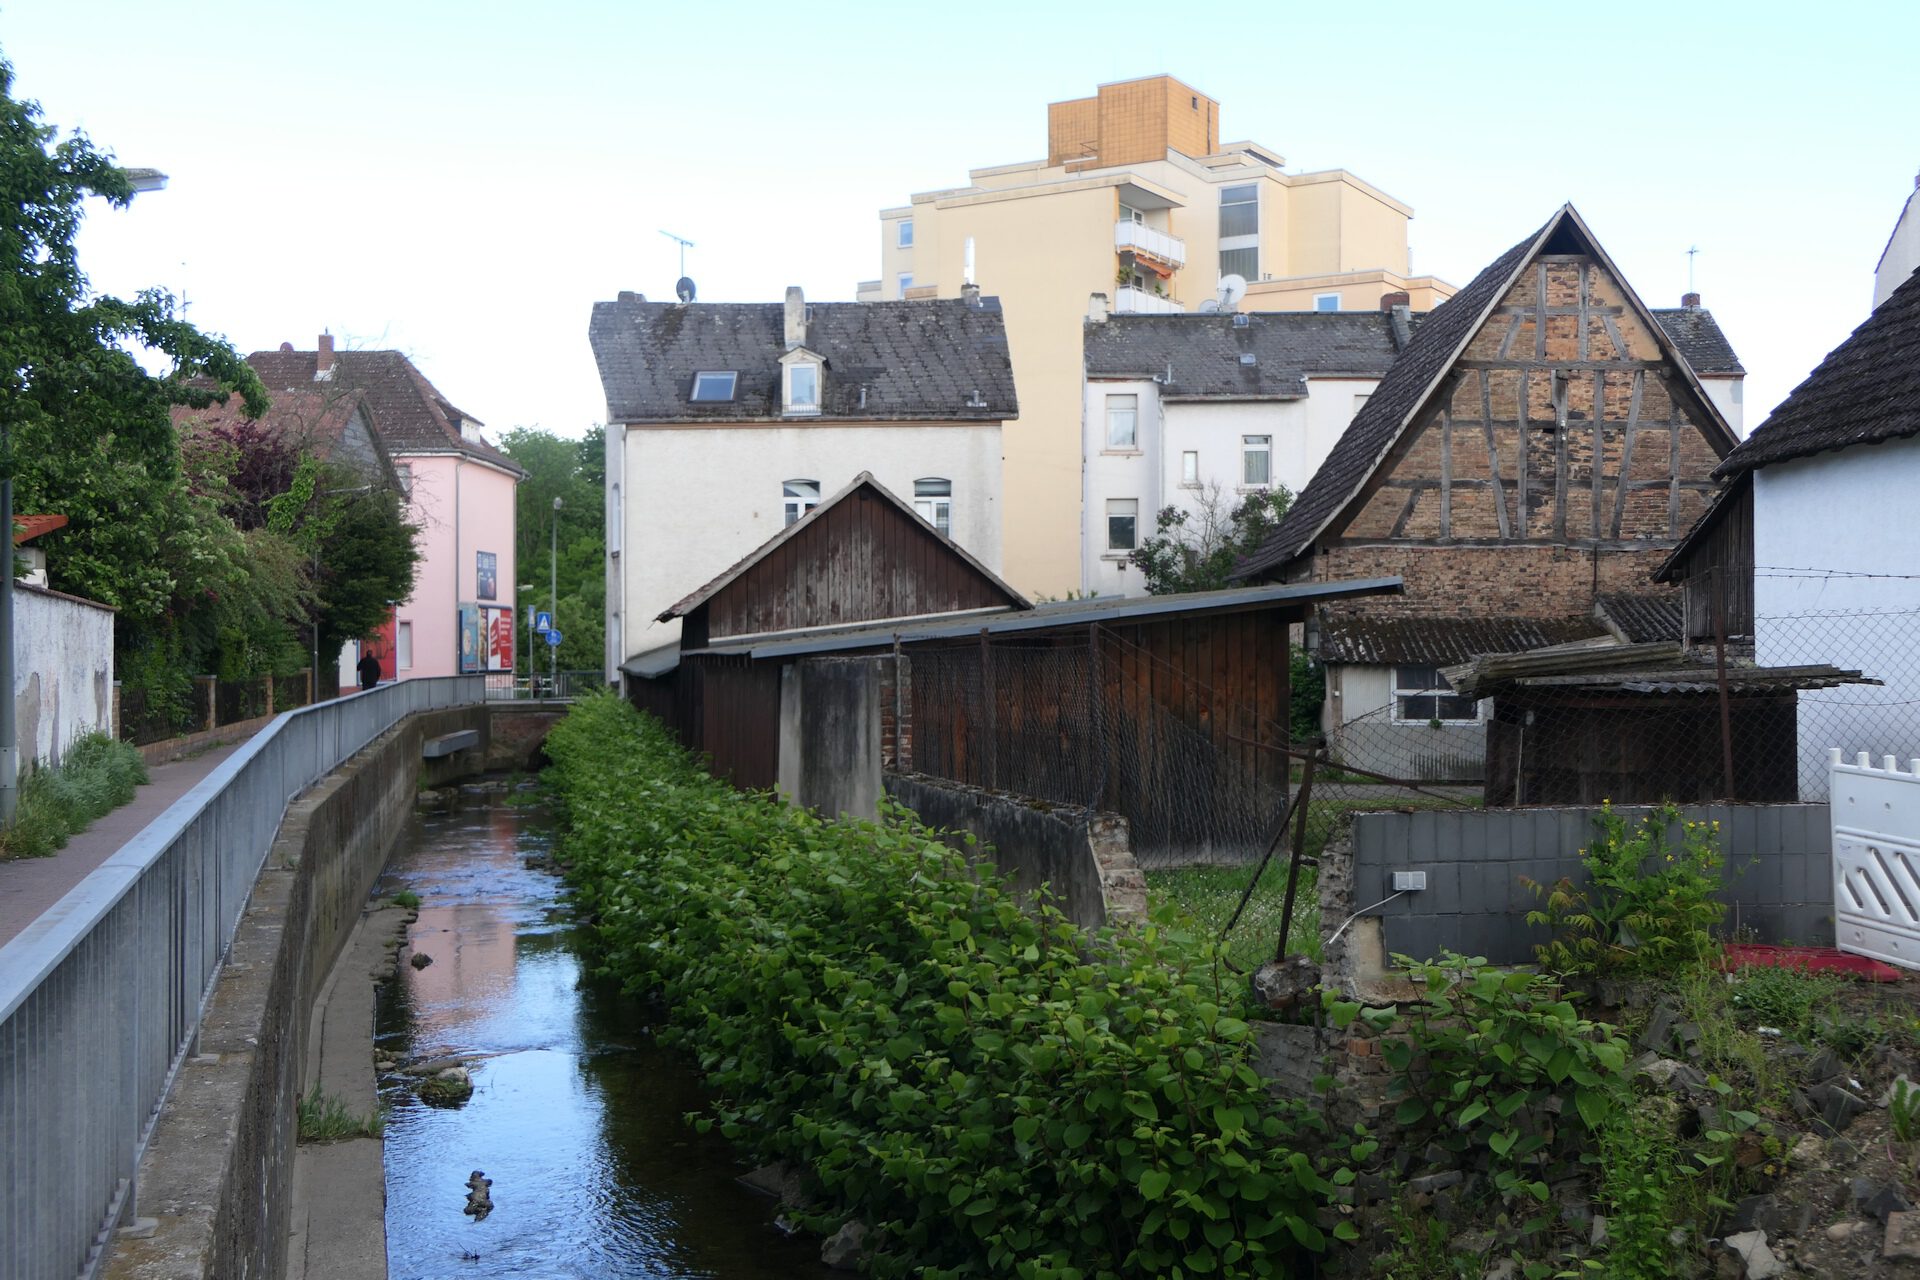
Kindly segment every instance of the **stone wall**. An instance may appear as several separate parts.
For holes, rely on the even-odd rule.
[[[425,764],[440,782],[477,767],[483,751],[423,763],[420,744],[427,738],[464,729],[487,730],[487,713],[476,707],[413,715],[290,804],[211,997],[193,1055],[182,1064],[139,1166],[134,1213],[152,1223],[150,1233],[116,1242],[102,1274],[113,1280],[157,1280],[185,1275],[277,1278],[284,1274],[299,1091],[311,1007],[368,899],[373,884],[408,821]]]
[[[57,766],[65,749],[77,738],[92,731],[113,735],[113,610],[104,605],[25,584],[14,585],[14,626],[16,735],[22,769],[37,763]]]
[[[1046,885],[1065,916],[1087,929],[1145,919],[1145,881],[1133,857],[1125,819],[1080,808],[1057,806],[929,777],[888,773],[883,781],[888,796],[909,808],[931,827],[956,834],[953,846],[992,863],[1018,888],[1031,894]],[[971,834],[977,842],[969,848],[960,837]]]

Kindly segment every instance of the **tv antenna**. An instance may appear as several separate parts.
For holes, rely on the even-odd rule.
[[[1686,251],[1689,261],[1689,270],[1688,293],[1695,293],[1695,263],[1697,255],[1700,251],[1696,245],[1691,247]]]
[[[683,279],[686,275],[685,266],[685,253],[688,248],[695,247],[692,241],[665,230],[661,230],[660,234],[678,243],[680,254],[679,262],[680,268],[680,275]]]

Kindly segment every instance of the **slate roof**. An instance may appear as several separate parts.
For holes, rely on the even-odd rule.
[[[401,351],[336,351],[331,381],[315,382],[318,352],[283,350],[253,352],[247,359],[276,401],[290,391],[304,397],[341,398],[325,389],[360,393],[372,425],[390,454],[457,453],[484,461],[520,476],[525,471],[492,445],[463,438],[459,425],[463,419],[478,426],[479,421],[451,405]]]
[[[1728,340],[1710,311],[1701,306],[1652,310],[1653,316],[1696,374],[1724,376],[1736,375],[1743,376],[1745,372]]]
[[[805,349],[825,359],[820,418],[832,420],[911,421],[1006,421],[1017,417],[1018,406],[999,299],[809,304]],[[786,353],[783,304],[652,303],[625,297],[593,305],[589,336],[607,398],[609,421],[632,423],[780,420],[782,415],[779,359]],[[732,401],[694,403],[689,399],[696,371],[737,371],[736,395]]]
[[[1919,272],[1900,286],[1781,403],[1760,427],[1726,457],[1714,474],[1720,478],[1732,477],[1754,469],[1831,450],[1920,436],[1920,276]]]
[[[1323,662],[1366,665],[1418,664],[1440,666],[1469,662],[1480,654],[1523,652],[1543,647],[1595,639],[1609,633],[1592,617],[1541,619],[1468,617],[1446,618],[1410,617],[1380,617],[1340,612],[1322,612],[1318,655]]]
[[[1401,352],[1393,316],[1384,312],[1275,312],[1241,314],[1238,327],[1232,314],[1120,315],[1085,323],[1084,360],[1088,378],[1165,378],[1162,399],[1292,399],[1306,396],[1305,377],[1344,375],[1379,378],[1389,370]],[[1424,312],[1402,321],[1403,336],[1425,322]],[[1253,365],[1242,364],[1245,353],[1256,357]]]
[[[1432,311],[1332,449],[1273,534],[1235,568],[1234,578],[1243,580],[1282,568],[1308,547],[1358,493],[1522,269],[1539,252],[1569,233],[1609,269],[1630,299],[1638,300],[1570,204],[1562,206],[1542,227],[1501,254],[1456,295]]]
[[[1666,641],[1678,642],[1684,639],[1684,617],[1681,599],[1675,595],[1621,594],[1602,594],[1596,598],[1595,613],[1598,620],[1627,644],[1636,644]]]

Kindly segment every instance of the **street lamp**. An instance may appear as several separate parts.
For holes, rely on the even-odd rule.
[[[560,496],[555,496],[552,505],[550,561],[550,609],[553,615],[551,621],[557,625],[557,524],[563,501]],[[557,645],[551,643],[550,637],[549,649],[550,657],[549,697],[557,696]]]

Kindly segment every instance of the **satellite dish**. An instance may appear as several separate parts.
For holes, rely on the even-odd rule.
[[[1243,276],[1230,273],[1221,277],[1218,283],[1218,295],[1220,304],[1223,309],[1231,309],[1246,295],[1247,283]]]
[[[1214,313],[1219,311],[1221,307],[1221,301],[1217,298],[1209,298],[1199,304],[1198,309],[1199,313]]]
[[[677,280],[675,288],[679,301],[683,303],[690,303],[694,301],[696,290],[695,284],[690,277],[682,276]]]

